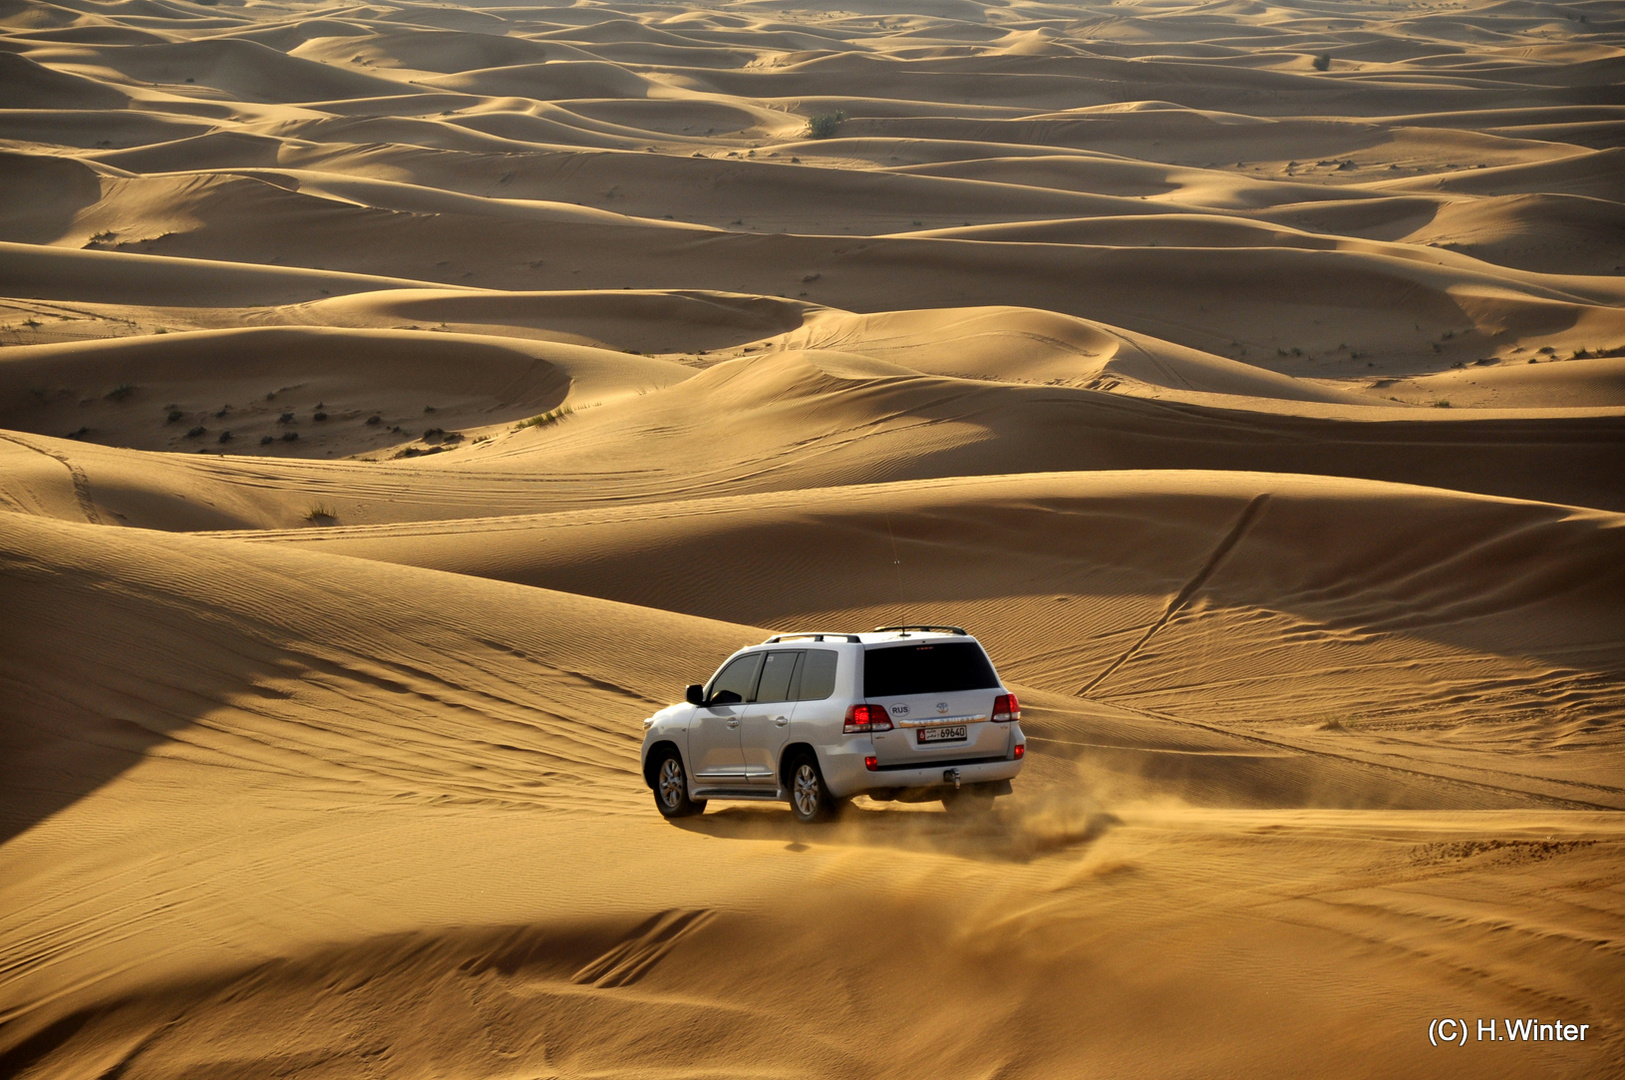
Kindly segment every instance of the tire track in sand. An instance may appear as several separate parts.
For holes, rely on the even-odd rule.
[[[1081,697],[1091,692],[1138,653],[1189,601],[1198,589],[1203,586],[1257,520],[1269,498],[1268,493],[1259,495],[1250,501],[1230,530],[1213,551],[1203,565],[1170,602],[1164,612],[1135,643],[1075,694]]]
[[[81,510],[91,524],[105,524],[95,507],[90,494],[88,476],[65,455],[32,443],[15,435],[7,433],[0,433],[0,437],[25,448],[36,451],[61,463],[69,472],[75,496]]]

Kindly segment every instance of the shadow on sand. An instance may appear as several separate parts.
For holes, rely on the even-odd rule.
[[[679,828],[720,838],[743,840],[783,840],[789,850],[798,851],[815,844],[880,847],[919,852],[928,852],[982,861],[1025,863],[1044,856],[1086,848],[1122,822],[1111,813],[1058,803],[996,805],[990,812],[964,816],[928,809],[899,809],[866,801],[847,805],[836,821],[818,825],[800,825],[787,810],[776,805],[732,805],[695,817],[672,822]]]

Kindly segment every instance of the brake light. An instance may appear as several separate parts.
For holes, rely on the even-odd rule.
[[[1016,696],[1012,694],[1004,694],[996,697],[992,711],[991,720],[995,722],[1011,722],[1018,721],[1021,715],[1019,703]]]
[[[1013,754],[1015,759],[1018,760],[1024,758],[1025,744],[1017,744],[1014,748]]]
[[[861,704],[849,706],[843,727],[843,733],[849,734],[891,730],[893,726],[884,708],[874,704]]]
[[[875,756],[867,756],[863,759],[866,770],[871,771],[877,771],[878,767],[878,758]]]

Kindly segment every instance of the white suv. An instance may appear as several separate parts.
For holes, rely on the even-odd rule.
[[[781,634],[732,654],[705,686],[689,685],[685,703],[664,708],[644,721],[643,773],[662,815],[675,818],[703,812],[707,800],[788,800],[797,819],[808,822],[832,818],[843,800],[861,793],[877,799],[912,801],[942,800],[950,810],[987,807],[994,797],[1011,792],[1010,781],[1022,768],[1025,747],[1017,698],[1002,685],[981,645],[959,627],[882,627],[865,634],[814,632]]]

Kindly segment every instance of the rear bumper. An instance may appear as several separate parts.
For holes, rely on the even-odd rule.
[[[864,765],[864,757],[874,752],[866,739],[845,745],[835,752],[820,752],[820,764],[829,793],[838,798],[846,798],[876,789],[952,787],[952,781],[944,778],[948,769],[958,769],[960,785],[975,784],[1014,779],[1021,771],[1024,761],[1010,756],[982,760],[948,759],[917,767],[882,767],[872,772]],[[1026,741],[1018,736],[1015,742]]]

